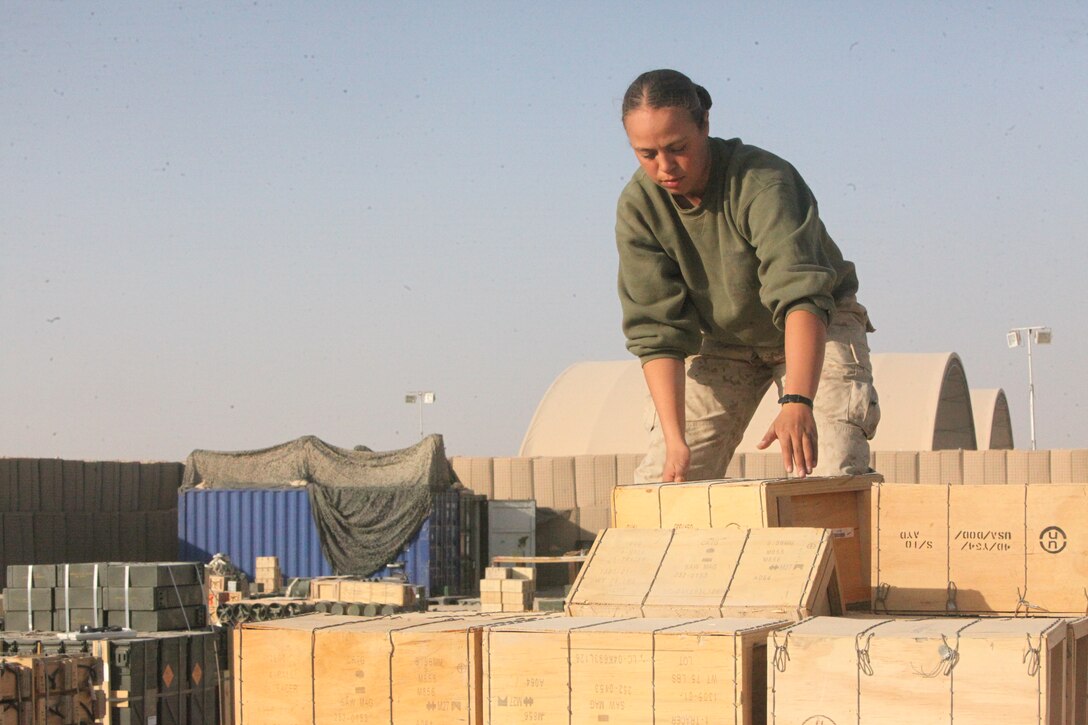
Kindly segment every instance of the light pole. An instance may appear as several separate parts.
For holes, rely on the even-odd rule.
[[[1007,343],[1010,348],[1020,347],[1026,338],[1028,361],[1029,387],[1029,409],[1030,419],[1031,449],[1036,450],[1034,395],[1032,352],[1032,341],[1039,345],[1052,343],[1052,329],[1045,326],[1013,327],[1007,333]]]
[[[423,404],[429,405],[434,404],[436,397],[434,391],[412,391],[405,394],[405,404],[417,404],[419,412],[419,431],[420,437],[422,440],[424,431],[423,424]]]

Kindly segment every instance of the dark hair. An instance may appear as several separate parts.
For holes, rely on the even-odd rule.
[[[645,107],[656,109],[661,108],[680,108],[688,111],[697,125],[701,127],[708,121],[707,113],[713,102],[705,88],[694,83],[685,74],[669,69],[660,69],[645,72],[638,76],[631,84],[624,95],[622,107],[622,120],[632,111]]]

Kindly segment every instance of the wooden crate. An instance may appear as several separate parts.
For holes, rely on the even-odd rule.
[[[483,630],[483,721],[492,725],[519,725],[523,723],[570,723],[570,661],[568,640],[570,631],[612,621],[608,618],[590,617],[551,617],[492,625]]]
[[[769,632],[786,625],[783,620],[741,619],[712,619],[658,630],[654,635],[654,661],[655,723],[700,723],[707,725],[766,723],[766,694],[767,639]]]
[[[948,508],[951,488],[946,485],[906,484],[884,484],[874,487],[874,533],[872,562],[873,598],[873,611],[877,613],[930,612],[945,612],[950,599],[948,584]]]
[[[905,723],[909,722],[1034,723],[1058,724],[1065,722],[1068,674],[1065,642],[1070,622],[1055,618],[1021,618],[851,619],[818,617],[770,635],[768,678],[768,723]]]
[[[873,610],[879,613],[1038,614],[1081,616],[1088,606],[1088,499],[1088,484],[1052,484],[1014,485],[965,484],[961,485],[883,484],[874,487]]]
[[[1066,642],[1067,670],[1069,677],[1067,684],[1067,722],[1071,725],[1088,725],[1088,617],[1071,620]]]
[[[390,665],[393,648],[390,633],[394,627],[410,627],[420,622],[435,621],[417,616],[412,617],[352,619],[353,621],[315,631],[313,650],[313,697],[312,704],[315,723],[356,722],[392,722],[392,704],[390,698]]]
[[[628,725],[680,722],[717,723],[742,723],[763,722],[762,709],[754,700],[764,702],[765,678],[765,643],[768,632],[785,623],[771,620],[747,619],[692,620],[672,618],[647,618],[612,621],[568,630],[570,674],[570,724],[613,722]]]
[[[810,478],[805,479],[723,480],[668,484],[659,483],[617,487],[613,494],[614,527],[653,528],[688,528],[816,527],[832,530],[835,556],[843,586],[843,599],[849,605],[868,605],[871,597],[870,572],[871,486],[882,480],[879,475]]]
[[[596,540],[568,596],[565,610],[573,616],[638,617],[652,616],[691,617],[758,616],[795,619],[816,614],[841,614],[842,604],[829,533],[824,529],[785,528],[781,529],[606,529]]]
[[[653,634],[656,629],[683,624],[685,620],[632,619],[609,622],[569,632],[571,694],[570,699],[571,725],[586,725],[604,722],[628,725],[654,725],[654,687]]]
[[[482,699],[481,632],[485,626],[507,619],[509,615],[452,615],[437,613],[409,613],[388,617],[372,618],[335,615],[313,615],[260,623],[246,623],[235,628],[232,658],[236,724],[241,725],[262,725],[266,723],[395,722],[478,725]]]

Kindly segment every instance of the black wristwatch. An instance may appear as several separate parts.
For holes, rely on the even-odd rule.
[[[804,404],[813,409],[813,399],[797,394],[784,394],[778,400],[778,404],[797,403]]]

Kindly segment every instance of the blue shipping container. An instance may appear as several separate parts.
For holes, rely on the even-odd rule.
[[[179,494],[178,525],[181,560],[209,562],[215,553],[226,553],[235,565],[253,579],[256,556],[277,556],[285,579],[333,575],[332,567],[323,554],[307,491],[300,487],[284,489],[192,490]],[[428,597],[432,589],[431,568],[431,528],[429,516],[412,540],[399,552],[395,560],[404,564],[403,568],[383,568],[372,576],[380,577],[403,572],[409,583],[426,587]]]

